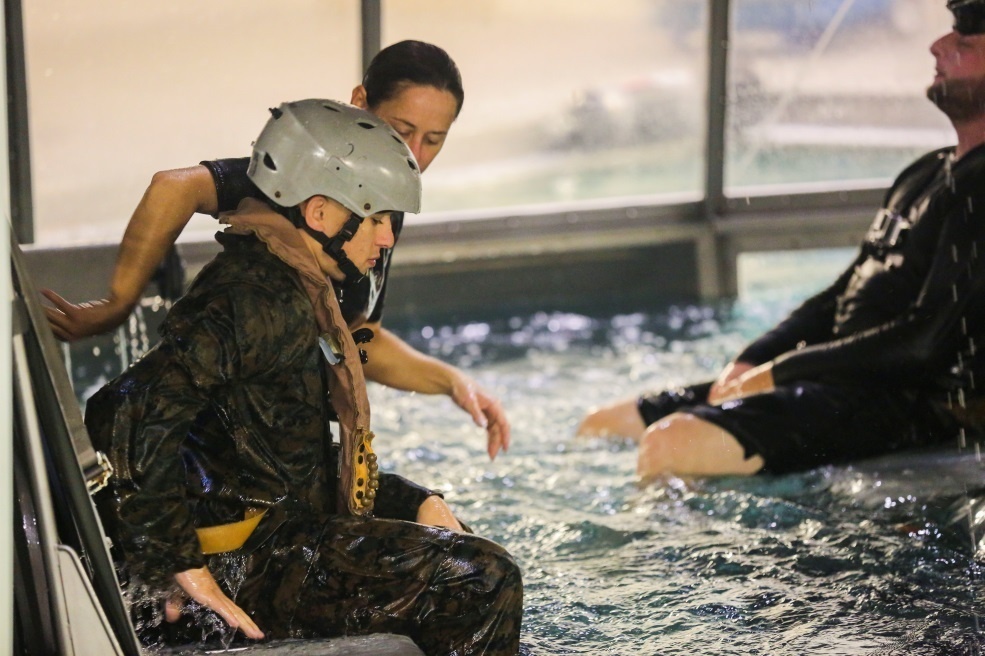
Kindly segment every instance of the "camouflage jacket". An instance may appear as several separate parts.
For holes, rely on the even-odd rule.
[[[116,472],[110,486],[95,498],[108,531],[130,568],[150,582],[163,583],[174,573],[205,565],[194,528],[242,520],[248,507],[319,514],[336,512],[336,463],[330,433],[327,377],[322,362],[317,317],[302,276],[255,236],[235,229],[216,235],[224,250],[202,270],[185,296],[175,304],[161,328],[161,341],[132,367],[96,393],[87,404],[86,422],[96,448],[108,453]],[[276,512],[271,512],[245,546],[256,544],[277,527]],[[274,218],[286,227],[285,236],[298,234],[284,219]]]

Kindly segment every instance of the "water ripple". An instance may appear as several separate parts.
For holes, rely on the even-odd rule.
[[[444,398],[416,396],[373,387],[374,426],[385,468],[445,491],[447,499],[477,532],[505,545],[522,565],[525,584],[524,642],[538,654],[644,655],[709,654],[773,655],[830,654],[979,654],[985,647],[978,620],[985,587],[974,544],[954,510],[983,479],[981,463],[964,456],[921,454],[787,476],[687,481],[672,479],[641,489],[635,479],[635,445],[628,441],[576,440],[571,437],[588,401],[599,403],[659,387],[708,378],[752,334],[773,318],[769,309],[725,306],[713,308],[680,307],[658,315],[635,314],[606,319],[544,314],[481,327],[431,327],[432,340],[414,344],[459,364],[505,403],[513,426],[513,447],[494,462],[487,461],[483,432]]]

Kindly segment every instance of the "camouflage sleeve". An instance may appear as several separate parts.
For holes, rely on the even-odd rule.
[[[86,412],[86,424],[95,444],[108,443],[109,447],[97,446],[108,453],[115,472],[109,488],[95,498],[107,520],[107,530],[126,560],[131,574],[153,585],[167,585],[172,574],[204,565],[184,493],[184,472],[180,460],[180,449],[200,401],[182,371],[166,358],[164,351],[154,349],[120,378],[101,390],[88,401]]]

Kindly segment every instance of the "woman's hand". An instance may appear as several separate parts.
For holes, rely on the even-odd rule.
[[[50,290],[41,292],[54,306],[45,309],[53,331],[60,340],[71,341],[110,331],[124,322],[141,298],[145,287],[194,213],[216,214],[218,207],[217,193],[211,173],[205,166],[198,166],[159,172],[155,174],[128,223],[117,257],[109,287],[109,298],[75,305],[68,302]]]
[[[487,448],[490,458],[495,458],[500,451],[507,451],[510,445],[510,426],[499,401],[490,395],[459,369],[430,356],[423,355],[377,322],[364,325],[375,333],[374,339],[364,347],[368,354],[368,362],[363,366],[367,379],[397,389],[427,394],[443,394],[449,396],[455,404],[470,414],[475,424],[485,429],[487,433]]]
[[[495,459],[500,450],[507,452],[510,444],[510,426],[499,401],[480,388],[475,382],[460,372],[457,372],[452,384],[450,396],[457,405],[471,415],[476,425],[486,429],[487,435],[487,451],[491,459]]]
[[[246,637],[257,640],[264,638],[264,634],[245,611],[228,598],[216,582],[207,567],[192,569],[175,574],[174,579],[188,597],[219,614],[229,626],[242,632]],[[166,621],[176,622],[181,613],[180,606],[173,597],[166,604]]]
[[[73,341],[90,336],[111,331],[123,323],[132,311],[132,304],[105,299],[75,304],[69,302],[53,291],[46,289],[40,292],[53,306],[45,306],[44,310],[50,325],[56,337],[64,341]]]

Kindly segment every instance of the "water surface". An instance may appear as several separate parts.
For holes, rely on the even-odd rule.
[[[825,258],[815,272],[797,255],[753,263],[745,269],[748,298],[734,303],[667,307],[648,313],[599,318],[553,313],[458,325],[396,326],[395,330],[418,349],[462,367],[503,401],[513,426],[513,447],[493,463],[486,457],[484,435],[448,398],[414,395],[371,385],[374,427],[383,468],[444,491],[450,504],[478,533],[506,545],[523,569],[525,585],[524,642],[540,655],[828,654],[896,656],[980,654],[985,644],[979,628],[984,594],[979,543],[958,511],[969,507],[968,493],[983,487],[982,465],[975,452],[951,450],[901,456],[787,476],[693,480],[669,479],[641,489],[635,478],[636,446],[625,440],[574,440],[575,428],[589,406],[654,389],[711,378],[747,341],[779,320],[797,301],[834,275]],[[121,351],[131,360],[152,340],[140,321],[123,348],[72,346],[72,367],[81,400],[119,371]],[[985,525],[985,502],[971,503],[976,525]],[[845,254],[833,254],[834,270],[843,265]]]
[[[448,399],[401,393],[375,386],[370,390],[383,467],[445,491],[448,500],[476,531],[507,546],[522,566],[526,588],[524,639],[538,654],[978,654],[985,642],[978,628],[984,590],[972,537],[956,511],[966,505],[965,491],[981,486],[982,467],[975,454],[950,451],[902,456],[787,476],[693,480],[669,479],[641,489],[634,475],[636,446],[628,441],[578,440],[571,437],[587,406],[667,385],[692,382],[712,376],[747,340],[781,316],[796,295],[717,306],[673,307],[657,313],[594,319],[577,315],[545,314],[458,326],[420,326],[403,334],[420,349],[462,366],[505,403],[513,426],[513,448],[491,464],[484,452],[484,437]]]

